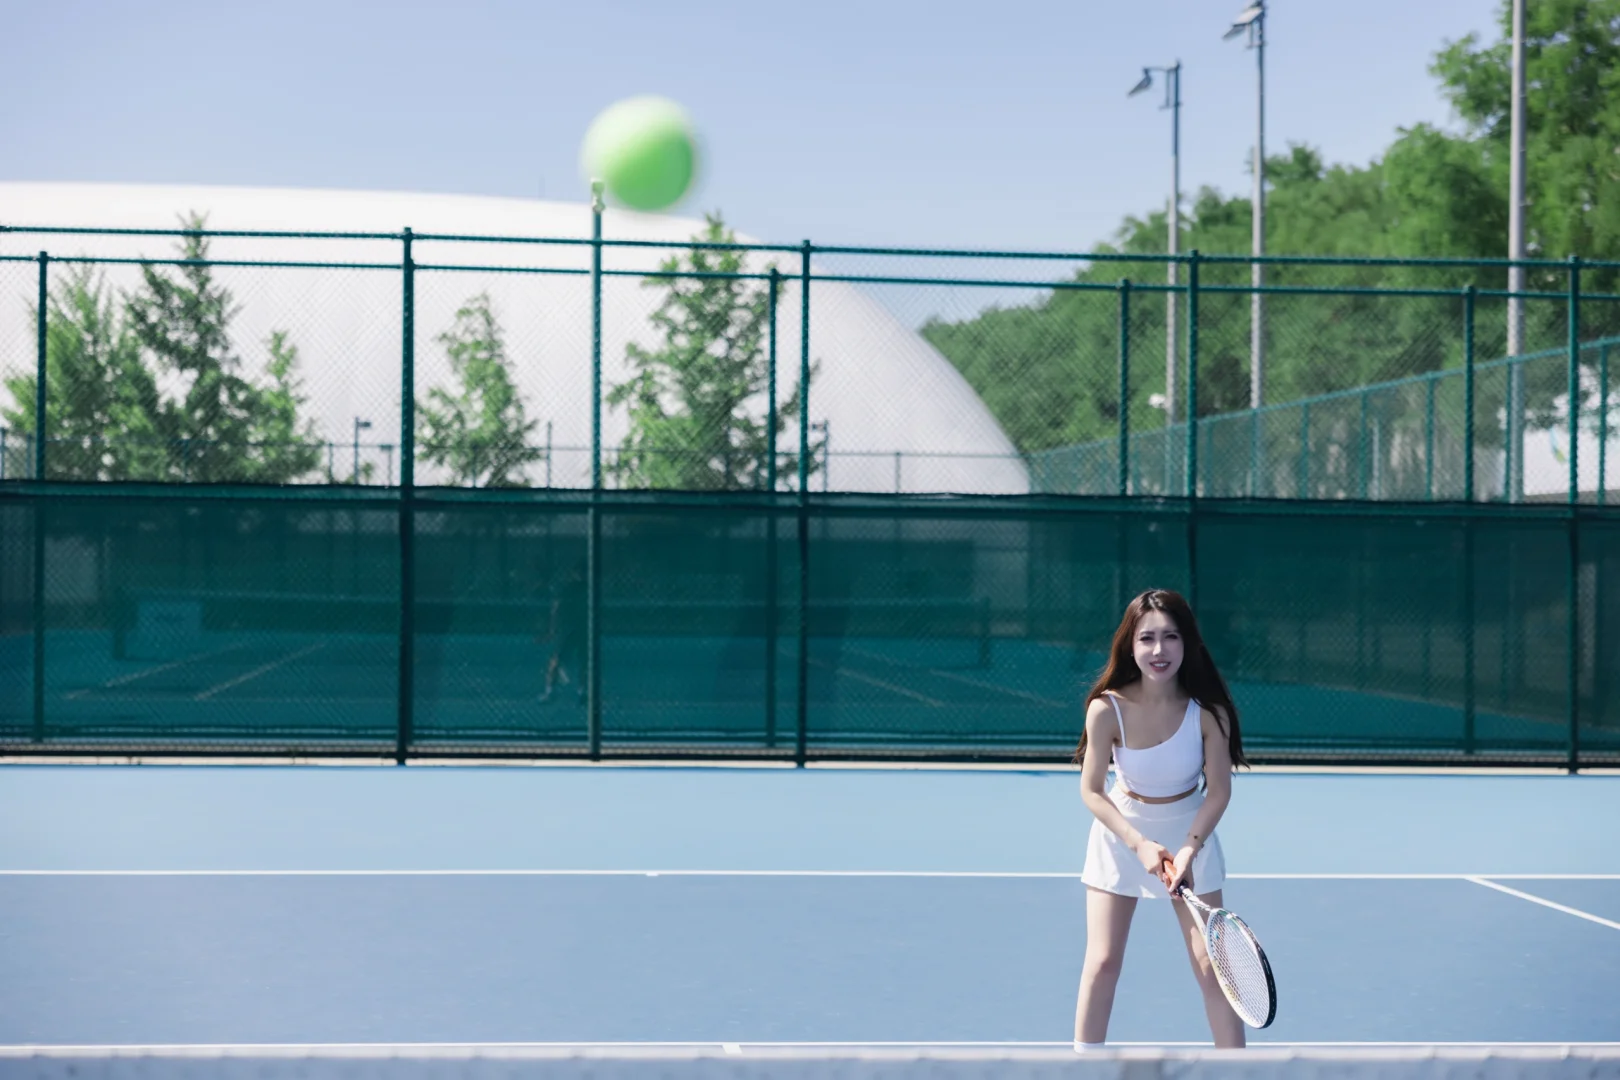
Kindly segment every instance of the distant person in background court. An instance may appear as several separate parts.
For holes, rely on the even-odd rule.
[[[539,700],[543,704],[552,700],[557,682],[575,684],[577,700],[584,701],[586,695],[583,683],[574,677],[583,674],[584,647],[587,630],[587,601],[585,564],[582,560],[574,565],[554,590],[546,637],[553,645],[546,672],[544,690]]]

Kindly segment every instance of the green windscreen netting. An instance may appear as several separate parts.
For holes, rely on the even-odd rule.
[[[1149,586],[1190,593],[1216,659],[1233,685],[1250,751],[1271,760],[1613,760],[1620,755],[1620,712],[1613,703],[1614,611],[1620,601],[1620,513],[1602,508],[1309,505],[1092,500],[769,496],[761,493],[703,496],[422,490],[409,511],[386,489],[18,487],[0,493],[0,736],[7,752],[99,752],[618,755],[1065,757],[1079,732],[1079,705],[1127,599]],[[412,566],[401,568],[401,522],[413,528]]]

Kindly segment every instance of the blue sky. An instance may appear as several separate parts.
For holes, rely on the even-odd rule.
[[[629,94],[659,92],[685,103],[703,131],[706,171],[685,210],[721,209],[738,229],[770,241],[1084,250],[1113,234],[1123,217],[1161,206],[1168,186],[1169,121],[1156,92],[1126,99],[1144,64],[1184,63],[1183,184],[1245,192],[1254,121],[1254,56],[1221,35],[1245,0],[979,0],[822,0],[795,4],[706,0],[659,4],[609,0],[549,0],[190,2],[0,1],[10,47],[0,73],[0,180],[78,180],[411,190],[584,200],[577,147],[593,114]],[[1443,43],[1474,30],[1494,39],[1498,0],[1272,0],[1267,58],[1268,149],[1309,141],[1331,161],[1367,162],[1406,124],[1452,122],[1426,66]]]

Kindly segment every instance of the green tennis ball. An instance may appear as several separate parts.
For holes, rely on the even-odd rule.
[[[602,111],[587,129],[580,157],[587,179],[602,179],[609,194],[618,202],[637,211],[657,211],[672,206],[685,195],[693,177],[696,163],[695,133],[687,113],[673,101],[655,96],[640,96],[623,100]]]

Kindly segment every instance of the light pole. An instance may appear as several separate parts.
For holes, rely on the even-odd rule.
[[[1181,63],[1178,59],[1171,67],[1144,67],[1142,78],[1127,95],[1133,96],[1151,88],[1153,72],[1164,73],[1166,80],[1166,96],[1163,108],[1172,111],[1172,173],[1168,215],[1168,254],[1173,257],[1168,261],[1167,280],[1172,289],[1167,293],[1166,358],[1165,389],[1163,403],[1168,428],[1175,420],[1177,349],[1177,296],[1174,290],[1178,279],[1178,266],[1174,258],[1179,252],[1180,215],[1179,178],[1179,124]]]
[[[353,427],[353,461],[351,482],[357,486],[360,482],[358,467],[359,434],[363,430],[371,429],[371,423],[355,416]]]
[[[1257,131],[1253,157],[1252,234],[1252,254],[1257,257],[1265,255],[1264,199],[1265,169],[1264,128],[1264,43],[1265,1],[1253,0],[1250,6],[1240,13],[1224,36],[1228,40],[1247,33],[1249,48],[1255,51],[1257,60]],[[1258,409],[1263,403],[1264,349],[1264,296],[1260,291],[1264,278],[1262,264],[1257,261],[1251,264],[1252,296],[1251,335],[1251,409]]]
[[[1525,22],[1525,0],[1513,0],[1512,14],[1510,140],[1509,260],[1525,259],[1525,100],[1526,90],[1524,50]],[[1523,492],[1523,464],[1525,393],[1522,363],[1512,362],[1509,369],[1509,391],[1507,407],[1508,462],[1505,499],[1510,502],[1520,502]],[[1522,355],[1524,347],[1524,309],[1522,296],[1510,295],[1507,305],[1506,353],[1511,359]],[[1521,294],[1525,287],[1525,268],[1521,265],[1510,265],[1508,275],[1509,294]]]

